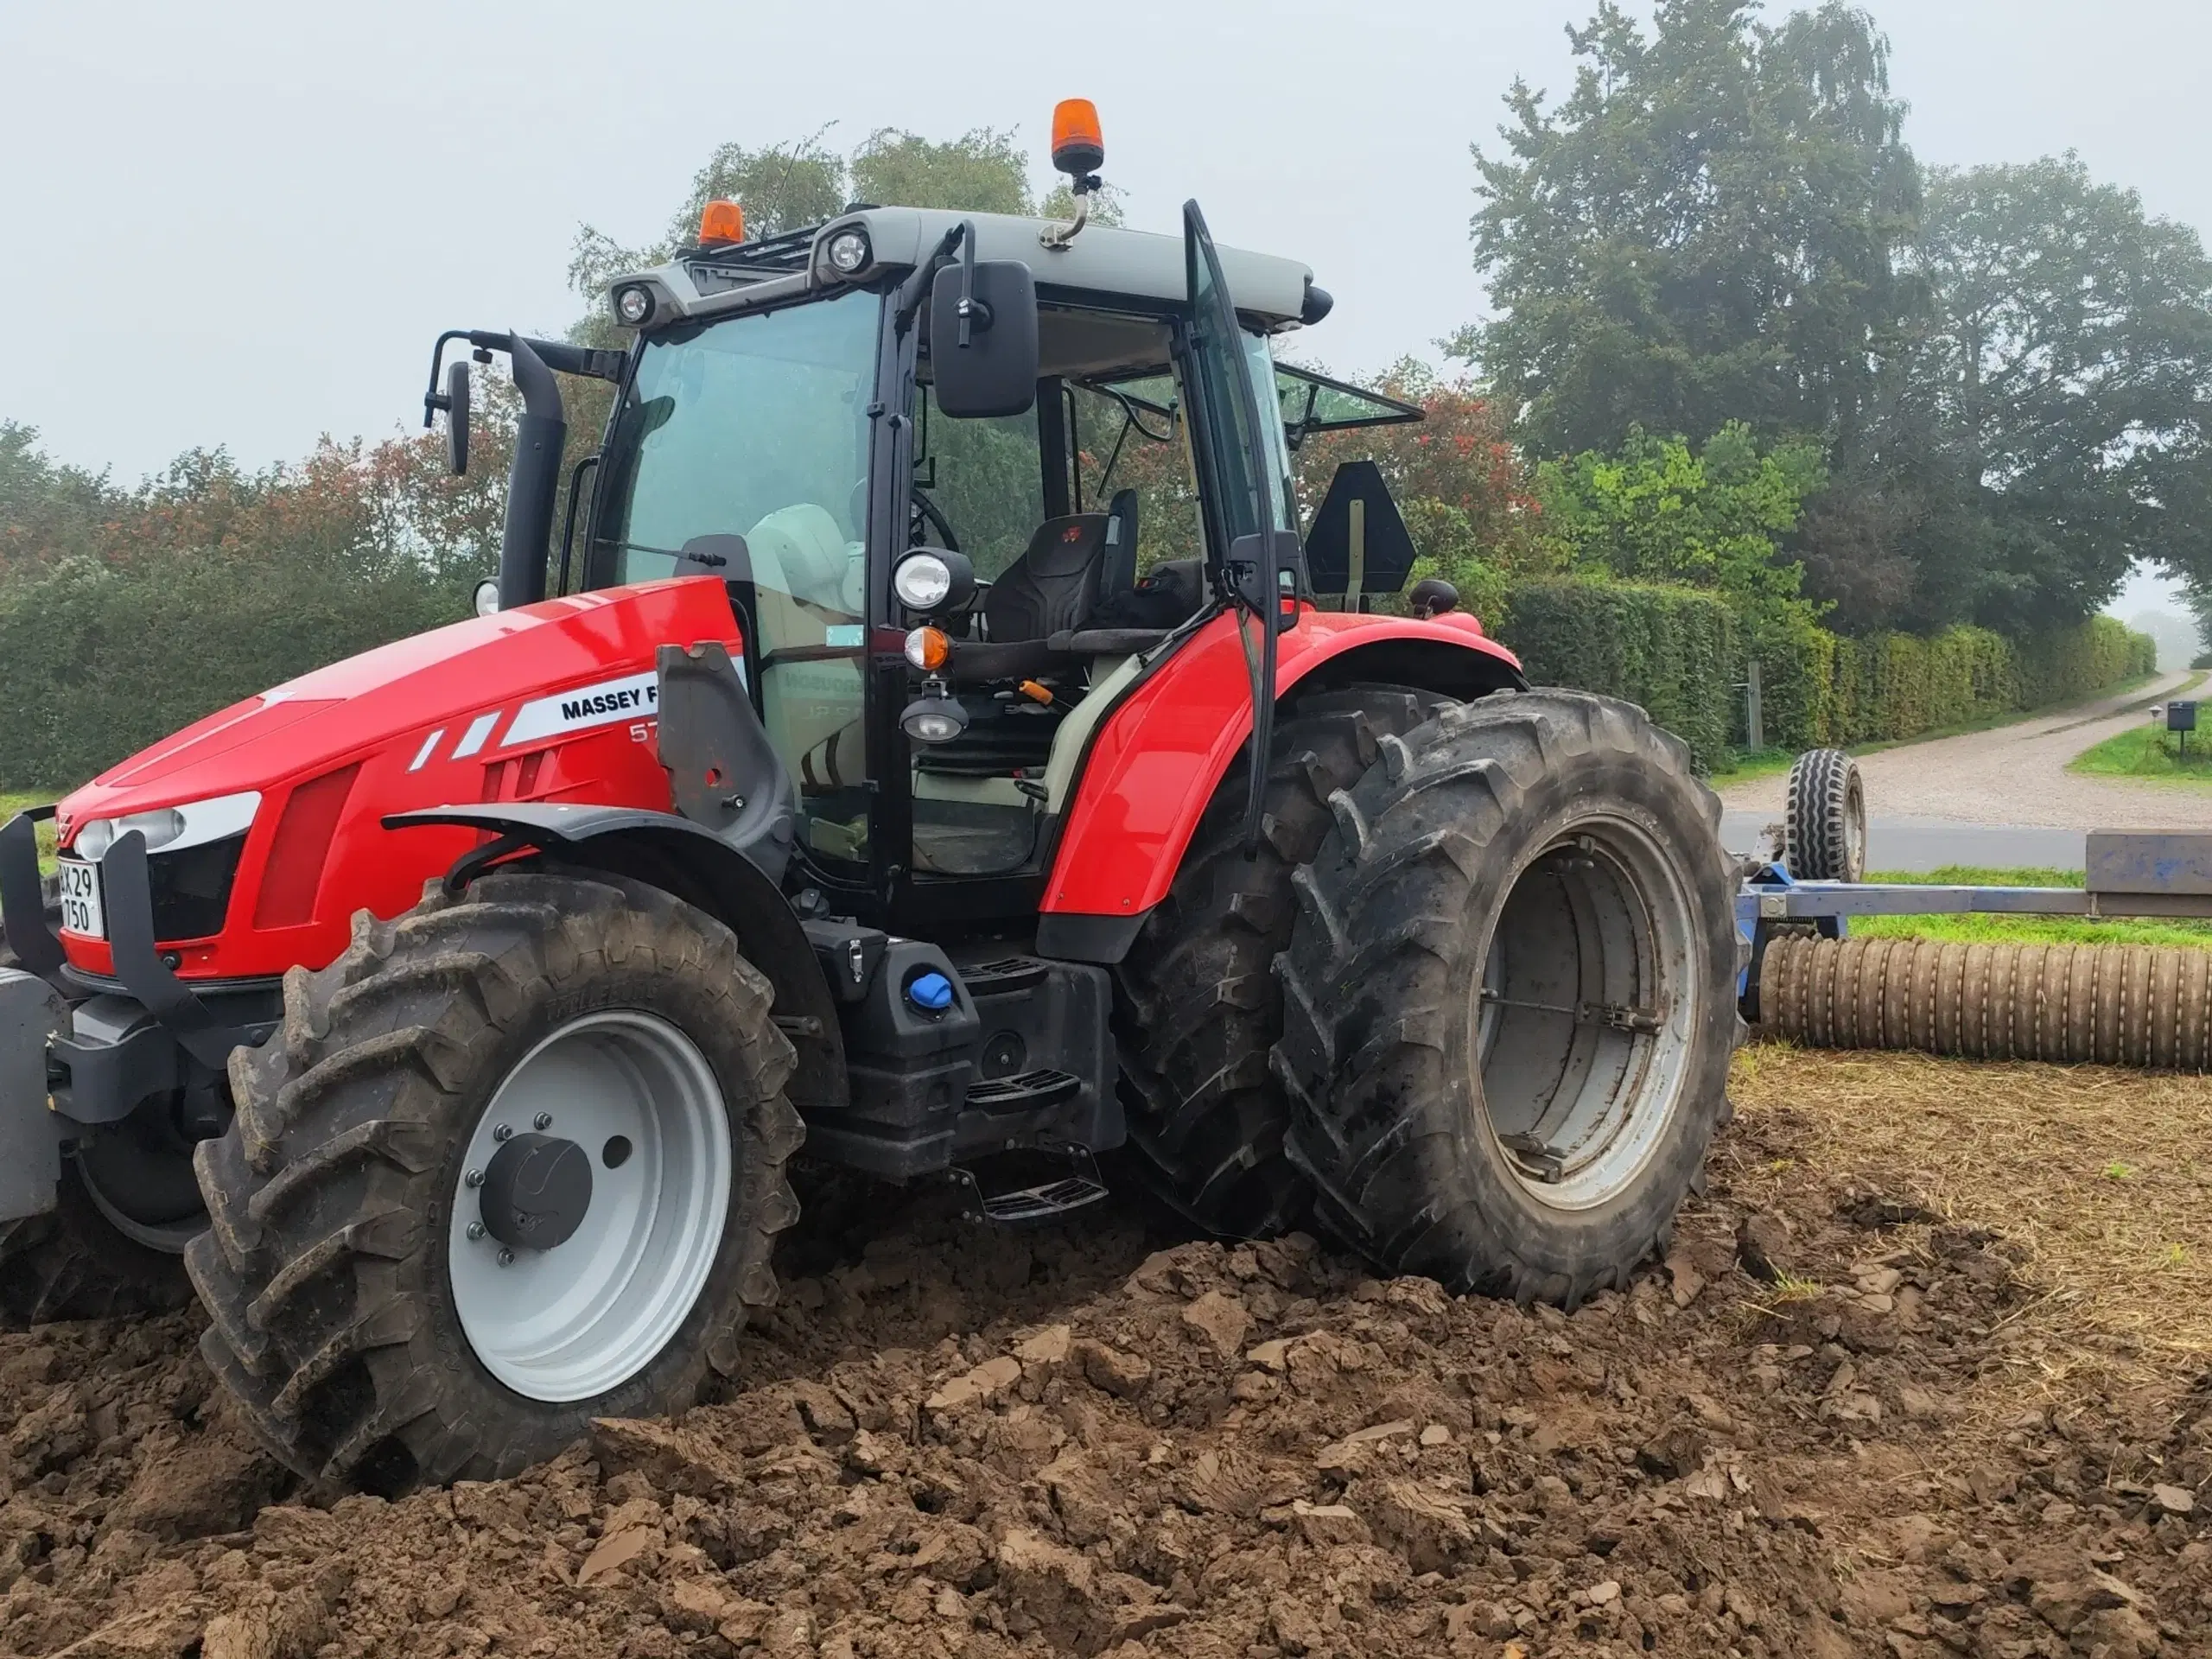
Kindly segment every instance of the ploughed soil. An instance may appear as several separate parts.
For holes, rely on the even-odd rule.
[[[1868,1147],[1827,1108],[1842,1061],[1764,1049],[1738,1071],[1738,1112],[1665,1258],[1571,1314],[1452,1297],[1426,1280],[1383,1280],[1304,1236],[1237,1247],[1188,1239],[1135,1198],[1037,1232],[989,1231],[961,1219],[950,1194],[818,1191],[785,1263],[785,1300],[717,1400],[673,1422],[607,1421],[591,1440],[523,1478],[386,1501],[298,1488],[250,1441],[196,1357],[197,1319],[52,1326],[0,1338],[0,1652],[91,1659],[338,1659],[347,1656],[1121,1655],[2204,1655],[2212,1643],[2212,1359],[2052,1280],[2058,1249],[1971,1213],[1972,1185],[1921,1171],[1903,1114]],[[2023,1078],[2129,1078],[1860,1055],[1848,1062],[1859,1101],[1928,1090],[2004,1113]],[[2210,1249],[2200,1175],[2177,1211],[2196,1228],[2176,1249]],[[2196,1282],[2180,1278],[2173,1329],[2203,1328]],[[2173,1108],[2195,1114],[2199,1155],[2212,1084]]]

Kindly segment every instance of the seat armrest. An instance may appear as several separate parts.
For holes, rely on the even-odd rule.
[[[1170,629],[1128,628],[1102,628],[1079,630],[1053,637],[1054,648],[1087,656],[1127,656],[1153,649],[1166,640],[1173,631]]]

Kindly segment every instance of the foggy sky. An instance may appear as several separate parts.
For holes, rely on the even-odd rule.
[[[1560,94],[1572,81],[1563,24],[1587,18],[1595,1],[1122,0],[1080,10],[990,0],[586,6],[569,0],[379,0],[374,4],[256,0],[58,5],[0,0],[0,306],[13,321],[0,363],[0,415],[36,426],[49,454],[132,481],[189,446],[222,444],[251,466],[303,454],[320,434],[378,435],[417,423],[430,340],[449,325],[558,331],[577,314],[564,269],[579,221],[634,242],[655,237],[715,143],[788,142],[834,121],[827,141],[846,149],[885,124],[944,138],[976,125],[1019,129],[1047,183],[1044,144],[1055,99],[1084,94],[1101,107],[1112,181],[1137,226],[1173,231],[1183,198],[1196,195],[1220,240],[1304,257],[1339,303],[1305,353],[1345,371],[1374,369],[1480,315],[1483,296],[1468,255],[1472,141],[1492,142],[1515,74]],[[2023,160],[2076,148],[2096,178],[2139,188],[2151,212],[2212,226],[2203,89],[2212,55],[2212,8],[2197,0],[1876,0],[1916,153],[1937,164]]]

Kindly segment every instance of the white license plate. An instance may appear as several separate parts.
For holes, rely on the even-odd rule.
[[[66,931],[90,938],[105,939],[106,932],[98,867],[85,861],[65,858],[59,861],[59,893],[61,909],[61,927]]]

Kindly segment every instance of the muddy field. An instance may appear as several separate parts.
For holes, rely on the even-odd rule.
[[[385,1502],[295,1489],[232,1421],[195,1357],[196,1319],[52,1327],[0,1338],[0,1650],[119,1659],[285,1659],[343,1656],[1122,1655],[2184,1655],[2212,1653],[2212,1347],[2202,1275],[2212,1084],[1764,1049],[1738,1065],[1739,1114],[1664,1261],[1570,1315],[1451,1298],[1424,1280],[1382,1281],[1302,1237],[1238,1249],[1187,1240],[1134,1199],[1078,1228],[1013,1236],[971,1228],[941,1193],[897,1208],[823,1189],[786,1259],[785,1303],[716,1402],[674,1423],[606,1422],[594,1440],[520,1480]],[[1958,1126],[2018,1114],[2036,1093],[2057,1103],[1984,1159],[1960,1154]],[[2045,1122],[2080,1097],[2149,1148],[2113,1153],[2104,1129]]]

